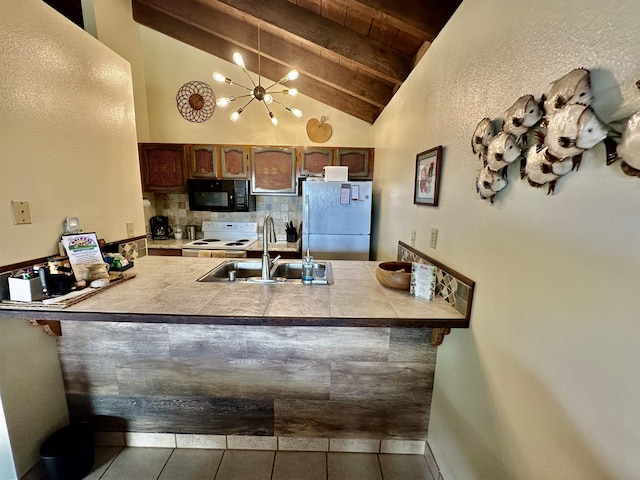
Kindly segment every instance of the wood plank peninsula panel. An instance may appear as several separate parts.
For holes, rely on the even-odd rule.
[[[426,440],[437,347],[430,346],[431,328],[392,328],[233,326],[62,321],[63,336],[57,339],[71,419],[91,421],[98,431],[121,431],[223,434],[270,435],[281,436]]]

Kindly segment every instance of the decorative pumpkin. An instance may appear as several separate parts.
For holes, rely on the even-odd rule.
[[[326,117],[322,115],[321,120],[315,118],[311,118],[307,123],[306,127],[306,131],[309,139],[314,142],[319,143],[323,143],[327,141],[332,135],[332,126],[326,123]]]

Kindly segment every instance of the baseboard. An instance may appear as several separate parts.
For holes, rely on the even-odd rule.
[[[429,469],[434,480],[444,480],[444,479],[440,470],[437,462],[428,442],[425,442],[425,446],[424,455],[426,459]]]
[[[240,449],[282,451],[313,451],[336,452],[369,453],[409,454],[424,454],[426,442],[422,440],[391,440],[327,438],[315,438],[260,436],[226,435],[208,435],[134,432],[96,432],[95,441],[97,446],[121,446],[144,447],[173,448],[235,449]]]

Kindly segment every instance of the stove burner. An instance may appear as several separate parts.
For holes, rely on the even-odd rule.
[[[244,243],[249,241],[249,239],[238,239],[240,240],[236,240],[236,242],[239,242]]]
[[[204,242],[218,242],[221,240],[214,238],[207,238],[202,240]]]
[[[238,241],[234,242],[230,242],[225,244],[225,246],[239,246],[243,245],[244,242]]]
[[[207,245],[207,242],[205,241],[195,241],[194,240],[193,245]]]

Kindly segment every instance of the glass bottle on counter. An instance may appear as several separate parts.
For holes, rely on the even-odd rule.
[[[302,284],[312,284],[313,280],[313,258],[310,254],[309,249],[307,249],[306,255],[303,260],[302,265]]]

